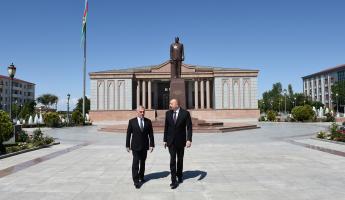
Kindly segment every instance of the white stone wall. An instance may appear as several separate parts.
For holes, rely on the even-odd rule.
[[[215,109],[258,109],[257,100],[257,77],[216,77],[214,81],[214,105]]]
[[[91,89],[90,94],[90,105],[91,103],[90,108],[92,110],[97,110],[97,102],[96,104],[97,100],[97,80],[90,80],[90,91]]]
[[[97,79],[95,80],[91,80],[91,110],[132,110],[132,79]]]

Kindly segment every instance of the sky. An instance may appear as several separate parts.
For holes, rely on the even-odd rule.
[[[89,0],[89,12],[87,22],[87,73],[98,71],[159,64],[169,59],[169,46],[177,35],[185,47],[185,63],[199,65],[260,70],[258,80],[258,99],[263,92],[271,89],[273,83],[282,82],[284,89],[291,83],[295,92],[302,92],[302,81],[301,77],[330,67],[345,63],[345,19],[344,15],[345,1],[341,0],[324,1],[318,0],[234,0],[177,0],[173,1],[157,0],[128,0],[124,1],[104,0]],[[0,74],[7,75],[7,67],[13,62],[17,68],[16,78],[36,83],[36,97],[45,93],[52,93],[59,97],[58,109],[66,110],[67,94],[71,93],[72,107],[82,95],[82,80],[83,52],[81,46],[81,31],[84,0],[0,0]],[[90,95],[90,81],[87,75],[86,94]]]

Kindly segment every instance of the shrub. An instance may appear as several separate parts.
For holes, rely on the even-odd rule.
[[[45,136],[44,139],[44,143],[46,144],[50,144],[54,142],[55,141],[53,137],[47,136]]]
[[[82,114],[79,110],[75,110],[72,114],[72,118],[71,116],[72,119],[71,119],[74,124],[83,124],[83,120],[84,122]]]
[[[34,130],[33,135],[33,143],[35,146],[39,146],[46,145],[50,144],[54,142],[54,138],[53,138],[49,136],[43,136],[43,132],[39,129],[35,129],[37,130]]]
[[[33,132],[33,140],[36,141],[41,140],[43,137],[43,132],[39,129],[35,129]]]
[[[299,121],[303,121],[312,120],[314,117],[314,113],[311,106],[309,105],[306,105],[302,106],[297,106],[292,109],[292,115],[295,120]]]
[[[259,119],[259,121],[266,121],[264,116],[261,116]]]
[[[324,139],[326,139],[328,135],[327,134],[326,132],[322,131],[321,131],[317,134],[317,138]]]
[[[54,112],[49,112],[45,114],[44,119],[45,123],[47,127],[58,127],[60,123],[60,119],[58,113]]]
[[[330,113],[327,113],[326,116],[326,120],[324,121],[329,122],[334,122],[335,121],[335,117]]]
[[[0,111],[0,144],[2,144],[2,142],[9,140],[13,135],[13,131],[14,129],[8,114],[5,112],[1,110]]]
[[[28,134],[24,131],[22,129],[18,134],[18,142],[28,142],[29,138]]]
[[[267,112],[267,120],[270,121],[275,121],[276,117],[276,113],[274,111],[270,110]]]
[[[338,127],[339,127],[337,123],[333,122],[330,126],[329,130],[330,132],[330,139],[333,140],[338,137],[339,137],[341,133],[339,132],[338,131]]]

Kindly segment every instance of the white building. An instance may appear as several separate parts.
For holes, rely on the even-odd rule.
[[[12,102],[13,104],[24,105],[24,103],[35,100],[35,84],[22,80],[14,78],[13,80],[12,97]],[[2,109],[6,111],[9,111],[10,99],[10,78],[7,76],[0,75],[0,109]]]
[[[345,64],[338,66],[321,71],[313,74],[302,77],[303,81],[303,90],[305,95],[310,98],[314,101],[318,101],[322,102],[325,106],[329,108],[333,108],[332,103],[332,96],[331,87],[335,82],[345,80]]]

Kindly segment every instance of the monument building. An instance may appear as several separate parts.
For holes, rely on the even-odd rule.
[[[221,120],[225,121],[248,120],[258,120],[259,114],[257,99],[257,86],[258,70],[195,65],[183,63],[184,57],[183,45],[179,41],[178,36],[170,48],[170,60],[156,65],[140,67],[132,67],[125,69],[119,69],[89,73],[91,85],[91,91],[90,98],[91,102],[90,117],[92,121],[125,121],[132,117],[136,109],[139,105],[143,105],[146,109],[146,117],[153,119],[160,117],[169,109],[169,100],[176,97],[182,104],[182,106],[190,111],[192,117],[205,120]]]

